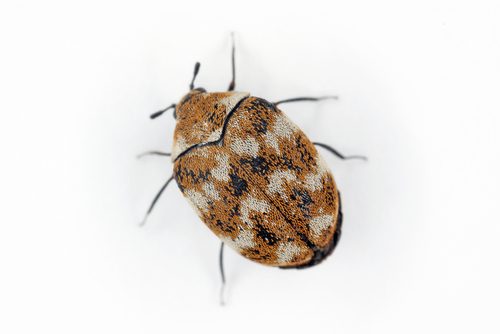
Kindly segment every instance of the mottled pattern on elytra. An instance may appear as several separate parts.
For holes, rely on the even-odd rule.
[[[219,142],[191,149],[176,160],[174,166],[174,175],[179,187],[206,225],[223,241],[249,259],[268,265],[279,266],[303,266],[313,259],[315,252],[327,248],[332,241],[339,212],[339,198],[332,175],[314,147],[301,130],[273,105],[262,99],[250,97],[242,101],[227,122],[224,134]]]
[[[176,161],[174,171],[175,178],[181,190],[205,224],[223,241],[249,259],[268,264],[279,264],[279,255],[277,251],[280,245],[290,248],[297,247],[298,257],[291,256],[285,260],[307,261],[312,255],[306,244],[302,242],[277,208],[271,204],[265,194],[256,187],[249,176],[239,164],[237,156],[233,154],[227,146],[210,146],[196,148]]]

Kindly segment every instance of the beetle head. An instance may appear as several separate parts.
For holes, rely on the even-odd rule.
[[[177,119],[177,114],[187,107],[187,104],[194,99],[194,100],[198,100],[201,94],[207,93],[205,89],[200,87],[201,88],[193,88],[184,96],[181,99],[174,109],[173,115],[174,119]]]
[[[179,104],[173,104],[166,108],[156,112],[150,115],[151,119],[157,118],[170,109],[174,109],[173,114],[174,119],[177,119],[177,112],[182,106],[185,102],[190,100],[193,96],[202,93],[206,93],[206,90],[203,88],[194,88],[194,82],[197,75],[201,64],[197,61],[195,65],[193,77],[189,87],[190,91],[180,100]]]

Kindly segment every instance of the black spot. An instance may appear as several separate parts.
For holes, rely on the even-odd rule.
[[[229,174],[229,175],[231,179],[230,185],[233,189],[232,193],[236,196],[241,196],[246,190],[247,192],[247,182],[243,179],[242,179],[236,174]]]
[[[275,244],[279,241],[279,239],[275,233],[271,232],[264,228],[261,224],[257,224],[257,237],[261,238],[266,244],[271,246]]]
[[[182,185],[182,174],[181,174],[179,169],[176,169],[174,173],[174,178],[178,186],[182,193],[184,193],[184,187]]]
[[[237,217],[241,216],[240,215],[240,208],[239,204],[236,204],[235,206],[230,209],[229,214],[230,218],[232,218],[236,216]]]
[[[335,189],[333,187],[333,180],[332,180],[330,175],[328,175],[328,181],[323,185],[324,189],[323,193],[324,193],[325,202],[329,204],[329,205],[333,205],[333,204],[335,200],[335,192],[334,194]]]
[[[302,168],[299,166],[295,165],[293,159],[291,159],[285,154],[284,153],[280,160],[280,165],[287,168],[291,171],[292,171],[296,172],[300,174],[302,172]]]
[[[299,201],[298,206],[306,218],[310,218],[310,209],[309,207],[313,202],[309,194],[306,190],[302,190],[294,188],[291,197],[291,199],[295,201],[295,200]]]
[[[343,218],[341,206],[340,195],[338,192],[339,208],[337,220],[336,225],[336,229],[332,239],[329,244],[328,244],[323,248],[317,248],[319,247],[310,248],[315,252],[310,262],[298,266],[288,267],[279,267],[284,269],[295,268],[299,269],[311,267],[316,265],[320,263],[332,253],[336,247],[340,239],[341,235],[342,222]]]
[[[255,131],[258,133],[264,134],[267,133],[268,128],[268,124],[267,120],[260,115],[257,115],[252,121],[252,125]]]
[[[304,143],[302,136],[297,136],[295,139],[295,143],[297,151],[300,153],[300,159],[306,166],[310,166],[314,165],[315,161],[315,159],[310,153],[307,147],[306,143]]]
[[[208,113],[207,118],[208,122],[213,123],[215,122],[216,114],[215,112],[209,112],[209,115]]]
[[[249,165],[251,168],[252,172],[261,175],[266,175],[270,168],[268,162],[265,158],[258,156],[253,158],[247,159],[241,159],[240,162],[243,165]]]
[[[203,183],[208,180],[209,174],[210,176],[210,171],[208,170],[205,171],[199,170],[196,174],[193,170],[189,169],[182,167],[184,168],[181,168],[179,173],[184,175],[187,179],[187,182],[197,184],[201,182],[202,183]]]
[[[312,243],[309,239],[304,233],[300,232],[295,223],[291,220],[287,218],[285,218],[286,222],[294,229],[296,233],[299,237],[306,245],[309,248],[313,250],[317,248],[314,243]]]
[[[234,231],[235,230],[233,226],[231,226],[231,224],[227,222],[222,222],[222,221],[217,219],[216,224],[217,227],[221,230],[229,233]]]
[[[269,102],[264,99],[260,98],[255,98],[251,103],[251,108],[254,109],[259,109],[270,110],[274,111],[275,109],[275,105]]]

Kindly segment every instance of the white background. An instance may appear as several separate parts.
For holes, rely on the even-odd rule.
[[[49,1],[3,1],[0,7],[0,147],[1,151],[0,196],[0,333],[253,333],[305,332],[310,333],[499,333],[499,239],[500,99],[500,9],[497,1],[179,1]],[[237,88],[272,101],[296,96],[339,94],[339,102],[284,104],[283,109],[314,140],[327,142],[345,154],[365,154],[370,162],[341,161],[324,152],[342,192],[345,216],[342,241],[332,257],[317,267],[300,271],[268,268],[250,262],[231,251],[226,252],[227,306],[218,306],[219,279],[217,261],[219,242],[195,215],[173,183],[165,193],[144,229],[137,226],[155,193],[172,172],[169,160],[157,156],[138,161],[134,155],[149,149],[170,150],[174,121],[170,114],[151,122],[147,115],[178,100],[186,93],[195,61],[203,63],[197,83],[211,91],[226,90],[230,77],[230,30],[237,32]]]

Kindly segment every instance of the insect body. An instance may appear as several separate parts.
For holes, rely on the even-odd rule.
[[[176,121],[172,153],[146,152],[152,154],[171,156],[173,164],[173,175],[164,185],[154,199],[147,213],[147,217],[162,193],[173,179],[203,222],[221,239],[220,267],[223,284],[225,280],[222,262],[223,245],[227,244],[246,258],[265,265],[287,268],[304,268],[318,264],[332,253],[340,237],[342,218],[340,195],[330,171],[315,146],[322,147],[342,159],[365,158],[360,156],[345,157],[328,145],[320,143],[312,143],[302,131],[278,108],[278,104],[301,101],[316,101],[332,97],[313,98],[303,97],[284,100],[272,103],[244,92],[234,91],[235,83],[234,48],[233,43],[232,64],[233,79],[227,92],[208,93],[204,88],[194,88],[194,81],[201,65],[196,63],[190,90],[179,102],[153,114],[152,119],[173,108]]]
[[[174,178],[183,194],[190,202],[201,219],[222,241],[249,259],[267,265],[285,267],[302,267],[314,265],[330,254],[339,238],[342,215],[340,209],[340,198],[331,173],[312,143],[299,128],[288,119],[274,104],[242,92],[207,93],[202,90],[194,89],[185,96],[176,107],[177,124],[175,129],[172,156],[174,167]]]

